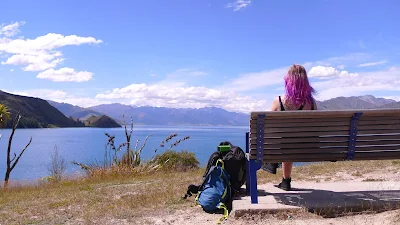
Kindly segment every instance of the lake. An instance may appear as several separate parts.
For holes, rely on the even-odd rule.
[[[51,155],[56,145],[59,152],[65,159],[68,162],[67,173],[71,174],[81,172],[81,168],[69,162],[74,161],[85,163],[95,162],[104,160],[105,145],[107,142],[106,132],[116,137],[115,140],[117,146],[125,140],[124,128],[53,128],[51,129],[17,129],[13,139],[12,151],[18,154],[29,141],[30,135],[34,139],[11,174],[10,180],[31,181],[49,175],[48,171],[51,161]],[[216,149],[219,143],[223,141],[229,141],[245,150],[245,134],[248,130],[248,127],[225,127],[203,126],[135,126],[132,135],[131,142],[134,143],[138,140],[142,140],[139,145],[140,147],[147,135],[151,135],[142,153],[143,159],[148,159],[154,155],[154,151],[168,135],[176,133],[179,136],[172,140],[174,141],[187,136],[191,138],[182,142],[174,150],[180,151],[186,149],[196,154],[201,166],[206,165],[209,157]],[[6,151],[11,129],[2,129],[0,132],[2,136],[0,140],[0,175],[3,180],[6,167]]]

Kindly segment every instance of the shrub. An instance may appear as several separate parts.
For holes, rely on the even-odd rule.
[[[150,161],[154,164],[159,165],[162,170],[184,171],[196,169],[200,168],[199,167],[199,162],[196,157],[194,153],[186,150],[179,152],[172,150],[168,150],[164,152],[164,153],[156,155],[152,161]]]
[[[61,180],[63,175],[65,171],[67,166],[64,158],[61,156],[59,154],[57,146],[55,146],[54,151],[51,156],[51,165],[48,169],[50,176],[49,176],[51,181],[53,181],[57,182]]]

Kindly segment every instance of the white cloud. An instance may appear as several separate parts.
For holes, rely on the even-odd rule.
[[[196,77],[204,76],[208,75],[207,73],[196,69],[188,68],[183,68],[175,71],[166,75],[166,80],[179,80]]]
[[[333,57],[331,57],[326,59],[320,60],[313,62],[307,62],[303,64],[307,69],[308,69],[315,66],[327,66],[336,67],[340,69],[344,69],[344,67],[357,65],[366,61],[373,59],[373,55],[366,53],[352,53],[341,56]]]
[[[91,72],[83,71],[78,72],[71,68],[62,68],[58,70],[50,69],[49,69],[45,71],[38,74],[36,78],[42,79],[46,79],[57,82],[82,82],[87,81],[91,79],[93,74]]]
[[[356,73],[349,73],[349,72],[344,70],[340,71],[332,67],[318,66],[314,66],[316,67],[313,67],[309,70],[308,75],[310,77],[315,77],[323,79],[338,77],[356,77],[359,75]]]
[[[220,107],[230,111],[248,112],[252,110],[267,110],[267,100],[258,100],[248,96],[243,96],[233,91],[220,90],[197,86],[186,87],[179,84],[175,86],[174,85],[154,84],[133,84],[123,88],[118,88],[113,90],[96,96],[96,99],[103,100],[109,100],[116,102],[132,104],[138,106],[152,106],[161,107],[184,108],[200,108],[210,106]]]
[[[388,63],[388,60],[382,60],[380,61],[372,62],[364,63],[357,66],[359,67],[369,67],[373,66],[382,65]]]
[[[32,90],[15,91],[11,91],[3,90],[6,92],[18,95],[34,97],[40,98],[46,100],[50,100],[62,103],[66,103],[83,107],[89,107],[102,104],[110,104],[111,102],[106,100],[102,100],[93,98],[76,96],[67,92],[62,90],[42,89],[30,89]]]
[[[385,96],[382,98],[394,100],[400,102],[400,92],[398,96]]]
[[[14,69],[10,69],[10,72],[14,72]]]
[[[323,81],[315,82],[312,84],[318,92],[317,99],[321,100],[325,100],[330,99],[336,97],[343,96],[347,97],[352,96],[367,94],[371,94],[375,91],[400,91],[400,68],[394,67],[387,70],[370,72],[362,72],[358,73],[358,76],[338,76],[332,79]]]
[[[23,71],[41,71],[56,68],[64,59],[62,54],[59,50],[60,48],[68,46],[77,46],[85,44],[98,44],[103,42],[93,37],[82,37],[75,35],[70,35],[66,36],[59,34],[51,33],[31,39],[23,38],[24,37],[16,38],[13,37],[19,32],[19,26],[26,24],[23,22],[16,23],[0,27],[0,53],[7,53],[12,55],[7,55],[6,60],[1,62],[2,64],[24,66]]]
[[[4,62],[2,62],[3,66],[4,64],[13,65],[18,65],[22,66],[27,65],[24,69],[24,71],[42,71],[47,69],[56,67],[58,63],[59,64],[64,60],[61,58],[56,58],[61,56],[61,53],[57,52],[53,54],[42,53],[44,54],[34,55],[20,54],[14,55],[10,57]]]
[[[21,22],[17,22],[7,25],[1,24],[0,27],[0,36],[2,35],[7,37],[16,35],[19,31],[18,27],[26,23],[23,21]]]
[[[235,2],[229,3],[226,5],[226,8],[233,8],[234,11],[238,11],[246,7],[251,4],[251,0],[236,0]]]
[[[288,68],[281,68],[273,70],[243,74],[239,76],[239,78],[234,79],[228,84],[226,85],[231,89],[237,91],[245,91],[252,90],[264,87],[283,83],[283,79],[286,74],[288,70]]]
[[[188,68],[182,68],[184,69],[179,69],[172,73],[166,76],[204,76],[208,74],[205,72],[194,69]]]
[[[199,80],[198,79],[208,75],[208,73],[197,69],[189,68],[183,68],[174,71],[165,75],[165,78],[159,81],[158,80],[158,84],[167,85],[177,85],[182,86],[189,83],[197,83],[195,82]]]
[[[60,90],[40,89],[31,89],[33,90],[14,91],[4,91],[6,92],[18,95],[34,97],[36,97],[48,100],[57,99],[61,99],[67,97],[67,92]]]

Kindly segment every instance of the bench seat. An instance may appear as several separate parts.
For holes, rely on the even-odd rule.
[[[247,173],[246,190],[251,193],[251,203],[258,203],[256,173],[261,167],[263,163],[272,162],[311,162],[357,160],[375,160],[400,159],[400,109],[372,109],[368,110],[329,110],[313,111],[309,110],[293,111],[279,111],[251,112],[250,129],[246,136]]]

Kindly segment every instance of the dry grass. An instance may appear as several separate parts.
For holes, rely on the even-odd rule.
[[[202,181],[203,169],[184,172],[156,172],[144,174],[137,173],[129,174],[117,174],[105,176],[95,176],[89,179],[72,179],[58,183],[23,186],[10,188],[7,192],[0,190],[0,224],[61,224],[65,223],[76,224],[104,224],[104,221],[118,221],[134,224],[143,222],[142,218],[145,216],[163,214],[167,213],[171,210],[177,210],[189,207],[194,203],[193,197],[187,201],[181,200],[189,184],[198,184]],[[399,161],[389,160],[385,161],[372,161],[323,163],[294,168],[292,179],[310,181],[323,181],[329,178],[336,181],[340,175],[347,174],[349,179],[354,179],[353,175],[357,172],[361,174],[368,174],[377,169],[384,171],[399,171],[400,167]],[[259,170],[259,183],[281,181],[281,169],[276,176]],[[287,215],[276,215],[281,219],[286,219]],[[304,215],[298,215],[294,217],[300,217]]]
[[[186,191],[188,184],[201,182],[202,170],[197,170],[184,173],[180,172],[172,173],[155,173],[141,176],[137,174],[133,176],[119,176],[85,179],[78,179],[52,184],[44,184],[33,186],[11,188],[6,192],[0,190],[0,224],[25,224],[29,223],[38,224],[46,223],[55,224],[65,223],[67,221],[73,223],[96,223],[100,219],[109,217],[113,218],[133,220],[139,216],[158,209],[179,207],[189,203],[180,199]]]

